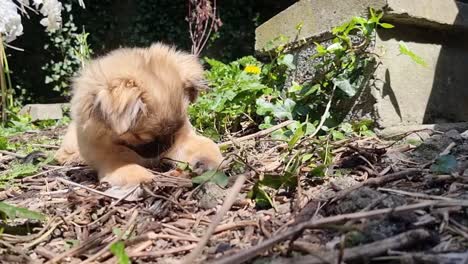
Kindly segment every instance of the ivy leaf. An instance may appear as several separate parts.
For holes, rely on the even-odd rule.
[[[409,56],[414,62],[423,66],[423,67],[427,67],[427,63],[425,62],[423,58],[420,57],[410,50],[409,48],[404,42],[400,41],[399,44],[399,50],[401,54]]]
[[[296,144],[304,135],[303,127],[301,124],[295,131],[291,139],[288,143],[288,147],[290,150],[293,149]]]
[[[348,79],[345,79],[341,77],[339,77],[333,79],[333,83],[341,90],[346,93],[349,97],[353,97],[356,94],[356,90],[354,86],[352,85]]]
[[[332,131],[331,132],[331,133],[333,140],[341,140],[345,138],[345,136],[342,132],[334,130]]]
[[[254,200],[256,204],[256,206],[263,209],[267,209],[272,207],[276,209],[276,208],[272,199],[268,193],[264,190],[264,186],[262,186],[258,181],[254,186],[252,190],[247,194],[249,198]]]
[[[116,257],[119,264],[130,264],[131,262],[129,257],[125,251],[125,245],[123,241],[119,241],[111,245],[110,250],[112,254]]]
[[[341,43],[337,42],[335,43],[334,43],[327,47],[327,51],[330,52],[340,51],[343,50],[343,45],[342,47]]]
[[[379,23],[379,25],[383,28],[387,29],[394,28],[394,25],[387,23]]]
[[[287,66],[288,68],[289,69],[294,70],[296,67],[293,62],[294,60],[294,56],[291,54],[285,54],[285,55],[279,58],[278,60],[278,64]]]
[[[18,207],[4,203],[5,202],[0,202],[0,215],[1,215],[0,219],[5,219],[7,218],[11,220],[18,218],[29,219],[34,220],[38,220],[42,221],[46,219],[46,218],[43,214],[36,212],[30,210],[26,208]]]
[[[259,115],[265,115],[268,113],[273,112],[273,111],[275,107],[271,102],[267,102],[264,98],[260,98],[256,100],[257,109],[256,112]]]
[[[215,183],[221,187],[226,187],[228,183],[228,177],[221,171],[211,170],[206,172],[199,176],[192,178],[192,182],[196,184],[202,184],[209,181]]]
[[[457,165],[457,161],[455,157],[452,155],[444,155],[436,159],[435,163],[431,165],[430,170],[437,173],[447,173],[447,174],[452,172],[456,169]]]
[[[314,43],[316,46],[316,50],[318,54],[322,55],[327,53],[327,49],[322,45],[317,42],[314,42]]]

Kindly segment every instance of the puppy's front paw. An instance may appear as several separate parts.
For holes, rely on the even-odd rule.
[[[80,152],[71,152],[60,149],[56,152],[56,153],[54,157],[57,162],[62,165],[81,165],[85,164],[85,163],[80,154],[78,153]]]
[[[105,174],[101,179],[101,181],[110,183],[113,186],[133,186],[141,184],[139,183],[149,182],[154,179],[154,175],[149,171],[143,167],[139,165],[135,164],[129,164],[115,169]]]

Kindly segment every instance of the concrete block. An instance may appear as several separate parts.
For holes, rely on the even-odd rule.
[[[69,108],[70,104],[29,104],[27,105],[26,105],[21,109],[20,114],[24,114],[23,115],[27,114],[31,116],[32,121],[43,120],[57,120],[63,118],[64,109]]]
[[[369,7],[380,9],[385,7],[384,21],[394,23],[395,29],[378,29],[374,46],[382,54],[378,68],[370,77],[369,83],[355,99],[348,116],[354,118],[373,118],[381,129],[399,126],[405,127],[415,125],[437,123],[452,123],[468,121],[468,76],[466,72],[468,68],[468,4],[459,1],[447,0],[423,0],[413,1],[405,0],[365,1],[351,0],[339,1],[303,0],[292,6],[257,28],[256,50],[260,51],[268,41],[282,34],[294,40],[297,33],[294,26],[302,21],[304,25],[298,39],[309,39],[291,50],[295,57],[296,70],[289,72],[288,80],[301,83],[314,81],[316,61],[310,59],[315,52],[315,46],[311,40],[317,40],[326,46],[331,39],[324,37],[326,32],[357,15],[365,15]],[[401,55],[399,49],[399,41],[404,42],[409,48],[425,60],[427,67],[423,67],[415,63],[407,56]]]
[[[385,19],[391,21],[398,21],[398,23],[406,23],[415,25],[438,28],[440,29],[458,27],[461,29],[468,29],[468,17],[461,16],[461,14],[468,14],[468,5],[459,1],[451,0],[419,0],[415,1],[407,0],[387,0],[386,14]]]
[[[346,22],[353,16],[360,15],[367,16],[368,8],[382,9],[386,4],[386,0],[349,0],[345,1],[341,0],[301,0],[275,16],[258,27],[255,32],[256,36],[255,49],[257,52],[268,51],[267,44],[274,39],[282,35],[289,39],[289,43],[293,43],[302,40],[320,36],[330,32],[331,28]],[[302,28],[298,34],[295,26],[302,23]],[[285,43],[274,43],[273,47]]]
[[[379,30],[377,35],[376,46],[384,48],[384,54],[381,58],[382,65],[376,70],[373,95],[377,102],[375,105],[378,116],[377,120],[380,127],[388,127],[398,125],[423,124],[446,122],[460,122],[468,120],[468,108],[466,104],[468,100],[468,75],[465,71],[468,67],[468,38],[460,34],[447,32],[433,31],[423,28],[399,25],[393,30]],[[424,67],[416,64],[407,56],[400,55],[399,43],[402,39],[409,48],[425,60],[428,66]]]

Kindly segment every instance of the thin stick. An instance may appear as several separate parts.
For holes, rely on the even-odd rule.
[[[235,142],[245,141],[251,139],[265,136],[275,131],[293,123],[295,121],[289,120],[264,130],[262,130],[252,134],[238,138],[234,140],[231,140],[218,144],[220,148],[221,147],[229,146]]]
[[[418,173],[422,171],[423,170],[417,169],[409,169],[407,170],[398,172],[379,177],[375,178],[370,178],[365,181],[338,192],[335,196],[331,201],[332,203],[343,198],[351,192],[355,190],[364,186],[379,186],[386,183],[398,180],[414,173]]]
[[[122,198],[117,196],[111,195],[107,193],[102,192],[86,186],[61,178],[55,178],[59,181],[63,183],[71,185],[82,188],[91,192],[93,192],[100,195],[118,200],[119,200]]]
[[[138,215],[138,210],[135,210],[132,214],[128,222],[124,228],[122,230],[121,234],[114,239],[106,246],[90,257],[81,263],[84,264],[92,263],[93,261],[97,259],[103,254],[109,250],[113,243],[114,243],[122,239],[122,238],[132,226],[135,222]]]
[[[302,222],[281,233],[277,234],[276,236],[266,240],[248,249],[244,249],[236,254],[219,259],[210,264],[238,264],[250,260],[262,252],[285,240],[306,229],[316,229],[327,225],[365,218],[368,219],[381,217],[387,214],[407,212],[434,206],[444,207],[459,206],[468,207],[468,201],[459,202],[437,201],[427,201],[419,203],[391,208],[380,209],[366,212],[362,212],[339,215],[318,219],[312,219],[308,221]]]
[[[246,175],[240,174],[237,178],[234,184],[224,202],[223,205],[216,215],[202,239],[197,245],[197,246],[186,258],[182,260],[181,264],[190,264],[195,262],[197,258],[200,254],[214,232],[216,228],[222,220],[224,216],[231,207],[235,201],[246,179]]]
[[[433,239],[433,235],[428,231],[424,229],[418,229],[412,230],[379,241],[343,250],[343,261],[348,262],[346,261],[362,263],[371,258],[384,254],[390,250],[402,249],[418,243],[422,243],[429,240]],[[284,264],[320,264],[337,263],[337,260],[340,253],[339,250],[335,250],[321,257],[321,259],[316,256],[306,256],[289,259],[282,259]]]
[[[376,190],[381,191],[388,192],[402,195],[419,198],[426,199],[436,200],[453,201],[462,201],[460,200],[459,200],[447,197],[431,195],[426,195],[428,194],[409,192],[405,191],[397,190],[386,188],[379,188]]]
[[[157,251],[144,252],[132,253],[134,252],[129,253],[129,257],[135,258],[138,257],[159,257],[171,254],[179,253],[180,252],[189,251],[193,249],[198,245],[195,244],[191,244],[177,248],[173,248],[165,250]]]

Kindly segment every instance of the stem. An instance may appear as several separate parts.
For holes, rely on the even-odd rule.
[[[1,96],[1,109],[2,113],[1,114],[2,124],[5,124],[7,118],[6,111],[7,107],[6,106],[7,88],[7,84],[5,78],[5,74],[4,61],[6,61],[6,59],[2,36],[0,34],[0,65],[1,71],[0,76]]]

